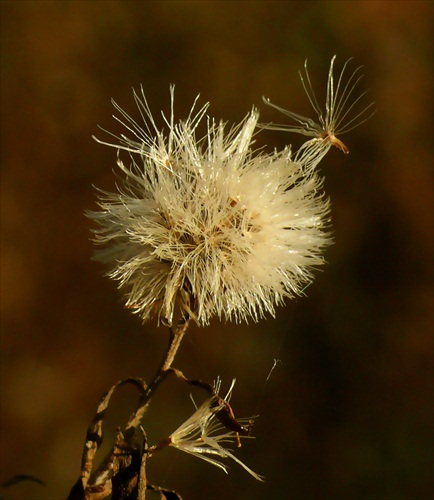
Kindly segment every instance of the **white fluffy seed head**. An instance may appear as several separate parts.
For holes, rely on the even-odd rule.
[[[172,109],[167,135],[157,129],[143,93],[135,98],[146,124],[144,130],[121,110],[127,128],[134,135],[133,139],[121,136],[118,148],[129,151],[131,164],[127,166],[119,157],[118,164],[124,176],[124,182],[117,193],[99,192],[99,210],[88,214],[100,226],[95,230],[96,242],[103,245],[96,253],[96,258],[109,266],[109,275],[117,280],[126,297],[126,306],[146,320],[156,313],[161,322],[172,325],[175,313],[188,314],[200,325],[208,324],[212,316],[239,321],[251,318],[257,320],[266,313],[274,314],[275,308],[284,298],[299,295],[312,279],[312,270],[323,263],[322,251],[330,242],[327,232],[329,204],[322,194],[322,181],[313,168],[322,156],[322,151],[315,147],[308,147],[293,158],[289,149],[269,154],[252,151],[252,137],[259,117],[255,109],[236,127],[226,133],[224,125],[208,118],[206,135],[197,140],[196,129],[206,113],[206,105],[194,116],[194,106],[187,120],[174,123],[172,87]]]

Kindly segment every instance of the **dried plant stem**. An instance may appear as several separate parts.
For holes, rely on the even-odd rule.
[[[139,474],[139,480],[137,498],[139,500],[146,500],[147,478],[146,474],[147,456],[147,449],[144,449],[143,452],[142,456],[140,469]],[[146,442],[143,446],[147,446]]]
[[[170,371],[173,362],[182,340],[188,328],[189,322],[189,317],[178,324],[175,329],[170,329],[170,334],[171,334],[167,351],[158,370],[149,384],[146,391],[146,395],[148,402],[159,385]]]
[[[141,420],[154,393],[160,384],[171,370],[173,362],[182,340],[188,328],[189,322],[189,318],[186,318],[177,325],[175,329],[170,329],[170,338],[167,350],[158,370],[147,387],[146,391],[133,420],[137,421],[137,419]],[[147,450],[144,448],[139,476],[138,497],[139,500],[145,500],[146,496],[147,483],[146,470]],[[143,446],[147,446],[146,441]]]
[[[141,397],[136,410],[131,417],[126,427],[127,429],[132,427],[137,428],[146,412],[148,406],[153,395],[160,384],[171,370],[171,366],[173,362],[182,340],[188,328],[190,318],[186,317],[176,327],[175,329],[170,329],[170,338],[168,347],[163,359],[153,378],[147,386]]]

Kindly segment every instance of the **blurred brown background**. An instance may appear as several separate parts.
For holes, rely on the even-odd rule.
[[[260,413],[254,429],[256,437],[236,453],[268,480],[260,485],[233,462],[228,476],[212,466],[175,450],[164,451],[149,463],[149,481],[179,490],[185,499],[432,499],[432,163],[433,3],[416,1],[260,2],[1,1],[2,206],[1,303],[2,334],[1,421],[1,480],[23,473],[40,477],[48,487],[22,483],[4,492],[8,499],[64,499],[78,476],[85,431],[103,391],[125,376],[151,376],[167,343],[167,332],[152,323],[143,325],[123,308],[115,284],[104,277],[102,267],[90,260],[93,249],[84,209],[95,209],[93,185],[114,189],[115,150],[94,143],[98,124],[118,134],[121,128],[112,118],[111,97],[137,118],[131,89],[142,83],[157,120],[161,109],[169,110],[169,83],[175,83],[178,118],[184,118],[198,92],[202,102],[211,101],[210,115],[238,123],[254,104],[262,109],[264,121],[284,118],[263,107],[262,94],[287,109],[312,116],[297,74],[307,56],[317,89],[323,90],[330,59],[336,52],[339,66],[350,56],[365,67],[365,84],[379,111],[369,122],[344,137],[351,155],[333,149],[321,164],[332,203],[335,244],[327,252],[328,265],[303,297],[280,309],[277,318],[246,326],[214,323],[209,329],[192,328],[175,363],[189,376],[211,381],[221,374],[225,390],[233,377],[238,378],[232,401],[238,417]],[[171,379],[156,398],[144,423],[152,443],[164,437],[192,412],[190,389]],[[137,395],[127,387],[116,396],[107,419],[108,442],[116,424],[125,422]],[[300,143],[300,137],[268,132],[257,138],[269,148]],[[275,357],[281,360],[266,384]]]

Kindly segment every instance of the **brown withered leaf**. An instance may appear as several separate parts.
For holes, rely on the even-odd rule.
[[[71,490],[67,500],[101,500],[107,498],[111,495],[117,499],[137,498],[138,486],[143,453],[146,453],[146,439],[142,430],[141,434],[144,438],[144,443],[141,447],[138,435],[138,428],[146,406],[146,392],[147,386],[142,378],[127,378],[116,383],[103,396],[98,406],[96,414],[88,428],[82,458],[81,474],[78,480]],[[111,450],[98,468],[93,471],[93,463],[96,453],[102,442],[103,432],[103,422],[111,397],[116,389],[128,383],[135,385],[140,390],[140,397],[135,412],[131,415],[123,433],[119,427]]]

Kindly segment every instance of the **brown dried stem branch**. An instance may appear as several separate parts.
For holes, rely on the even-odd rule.
[[[186,318],[180,322],[174,330],[170,328],[170,333],[171,335],[168,348],[159,369],[149,384],[146,391],[146,396],[149,402],[154,392],[170,371],[173,362],[182,340],[188,328],[190,318]]]
[[[174,329],[170,329],[170,341],[166,352],[160,365],[150,383],[146,385],[141,379],[126,379],[115,384],[104,396],[98,407],[97,413],[91,423],[88,430],[83,454],[81,476],[70,492],[68,500],[98,500],[106,498],[116,491],[116,498],[134,498],[145,500],[146,489],[151,489],[156,487],[147,484],[146,471],[147,446],[146,437],[143,430],[144,439],[141,459],[137,460],[138,444],[137,436],[139,427],[151,399],[159,385],[172,370],[172,364],[188,327],[190,318],[185,316]],[[102,424],[107,407],[114,390],[125,383],[133,383],[140,388],[140,398],[135,411],[131,416],[123,432],[118,430],[116,441],[108,454],[98,469],[92,473],[94,456],[102,441]]]

